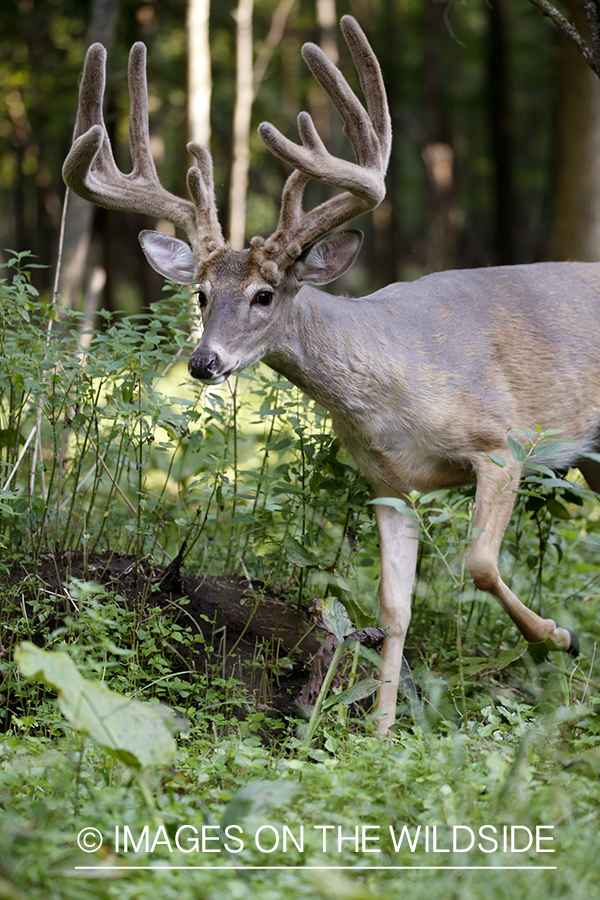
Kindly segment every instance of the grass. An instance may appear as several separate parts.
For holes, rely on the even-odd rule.
[[[242,574],[262,581],[291,604],[307,608],[316,597],[334,596],[344,604],[356,629],[376,623],[377,545],[368,490],[334,438],[327,417],[284,381],[261,369],[239,375],[234,386],[207,390],[190,385],[185,375],[189,296],[172,291],[144,317],[105,318],[82,354],[76,315],[40,302],[31,283],[29,256],[16,253],[0,293],[0,678],[0,898],[244,898],[416,898],[593,897],[600,893],[598,854],[600,771],[597,640],[598,510],[596,499],[576,480],[539,469],[525,484],[502,553],[501,569],[524,601],[578,632],[583,657],[532,655],[493,601],[474,591],[463,571],[474,497],[470,491],[429,495],[420,509],[422,544],[413,620],[407,649],[411,670],[394,735],[381,743],[366,706],[323,705],[307,750],[305,720],[272,714],[267,701],[275,670],[266,647],[258,647],[253,665],[262,675],[259,702],[205,650],[218,643],[156,608],[150,587],[133,601],[84,579],[53,597],[36,574],[49,553],[125,554],[137,564],[159,568],[180,556],[189,572]],[[91,738],[76,711],[60,713],[54,681],[26,679],[15,662],[14,651],[23,640],[68,654],[84,677],[156,708],[165,703],[190,725],[177,739],[176,755],[149,765]],[[341,668],[376,675],[376,654],[347,638]],[[100,831],[104,846],[94,854],[78,849],[77,835],[90,826]],[[140,747],[150,746],[153,726],[138,726]],[[7,573],[16,558],[28,573],[18,581]],[[151,871],[113,866],[154,866]]]

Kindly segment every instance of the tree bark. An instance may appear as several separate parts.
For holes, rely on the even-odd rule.
[[[336,9],[336,0],[316,0],[316,9],[317,21],[320,31],[320,44],[322,49],[334,64],[338,65],[339,55],[337,40],[337,31],[338,25]]]
[[[513,175],[513,149],[509,94],[506,6],[505,0],[494,0],[488,7],[488,63],[489,119],[494,167],[494,236],[495,264],[502,265],[515,263],[514,230],[515,213]]]
[[[313,78],[308,85],[309,108],[318,133],[326,146],[333,155],[338,156],[342,155],[342,140],[341,129],[336,129],[336,117],[329,98]],[[318,29],[318,41],[321,48],[332,62],[337,65],[339,61],[339,51],[337,41],[337,31],[338,25],[336,11],[336,0],[315,0],[315,11]],[[312,185],[312,191],[313,197],[318,197],[318,203],[330,195],[329,190],[323,186]]]
[[[600,83],[575,46],[561,37],[561,76],[558,123],[558,154],[555,211],[551,241],[551,257],[558,260],[600,261]],[[579,4],[571,2],[569,6],[569,17],[583,37],[587,37],[587,26],[584,13]]]
[[[402,86],[402,58],[398,48],[402,48],[402,20],[399,0],[384,0],[379,9],[377,28],[377,52],[386,86],[394,138],[387,177],[387,195],[382,204],[373,211],[372,218],[374,232],[370,254],[372,269],[370,280],[370,291],[401,279],[403,274],[404,238],[402,223],[402,176],[400,147],[405,125],[403,121]]]
[[[211,90],[211,61],[209,37],[209,24],[210,0],[188,0],[187,21],[188,56],[188,119],[189,139],[209,148],[211,131],[210,116]]]
[[[252,26],[253,0],[239,0],[235,16],[237,28],[236,33],[236,95],[233,126],[233,159],[230,179],[229,220],[229,240],[233,250],[240,250],[244,247],[249,160],[249,137],[253,97],[253,43]]]
[[[256,96],[270,61],[276,48],[279,44],[283,36],[288,17],[296,0],[280,0],[273,14],[269,31],[265,40],[257,52],[253,68],[253,95]]]
[[[449,139],[447,122],[444,107],[444,87],[440,64],[442,56],[441,38],[446,29],[443,23],[443,8],[434,0],[426,0],[424,29],[425,51],[424,91],[425,97],[425,143],[422,149],[422,157],[428,177],[427,201],[429,222],[426,265],[429,271],[442,271],[454,267],[456,243],[456,227],[453,212],[454,172],[454,151]]]

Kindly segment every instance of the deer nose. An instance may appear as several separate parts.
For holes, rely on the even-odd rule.
[[[193,378],[203,381],[212,381],[221,374],[222,365],[219,356],[214,352],[206,349],[199,352],[197,348],[192,354],[189,360],[188,367],[188,371]]]

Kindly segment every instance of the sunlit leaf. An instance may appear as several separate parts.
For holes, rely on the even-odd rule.
[[[166,707],[129,698],[112,691],[100,682],[88,680],[82,676],[69,656],[65,653],[45,651],[28,642],[22,642],[15,651],[15,659],[23,675],[44,683],[57,692],[59,706],[65,717],[78,729],[86,733],[108,752],[129,766],[137,767],[168,763],[177,751],[173,735],[182,729],[182,722]]]

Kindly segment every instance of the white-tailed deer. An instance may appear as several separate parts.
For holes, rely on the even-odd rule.
[[[115,164],[102,115],[106,53],[98,43],[88,50],[80,92],[81,137],[75,141],[63,168],[66,184],[80,196],[104,207],[137,211],[169,220],[186,232],[190,243],[153,231],[141,231],[140,241],[151,266],[173,281],[197,285],[205,332],[189,361],[189,374],[210,385],[261,359],[330,411],[336,432],[369,481],[376,497],[404,498],[410,490],[427,491],[476,482],[474,534],[467,566],[476,586],[495,595],[528,642],[551,641],[557,649],[576,652],[576,637],[526,608],[499,577],[497,555],[512,511],[521,465],[509,451],[508,434],[525,443],[523,428],[559,429],[565,439],[547,466],[579,465],[592,488],[600,490],[600,466],[583,455],[598,447],[600,432],[600,264],[548,263],[431,274],[412,283],[395,283],[359,300],[337,297],[314,289],[337,278],[353,264],[363,240],[360,231],[333,232],[338,226],[381,203],[391,143],[391,124],[378,61],[354,18],[343,17],[341,27],[359,72],[368,114],[339,71],[315,44],[304,45],[303,55],[315,77],[341,113],[357,162],[333,158],[324,146],[308,113],[299,114],[301,147],[266,123],[258,129],[269,150],[295,167],[283,190],[279,223],[271,238],[253,238],[249,248],[235,253],[225,242],[218,222],[209,152],[193,142],[187,147],[198,163],[186,175],[191,200],[179,199],[160,186],[150,151],[144,44],[134,44],[129,63],[131,174],[121,174]],[[381,618],[389,633],[383,650],[378,704],[380,732],[385,733],[394,720],[404,641],[409,622],[417,548],[415,520],[392,506],[376,505],[381,555]],[[303,190],[312,177],[344,191],[308,212],[302,209]]]

